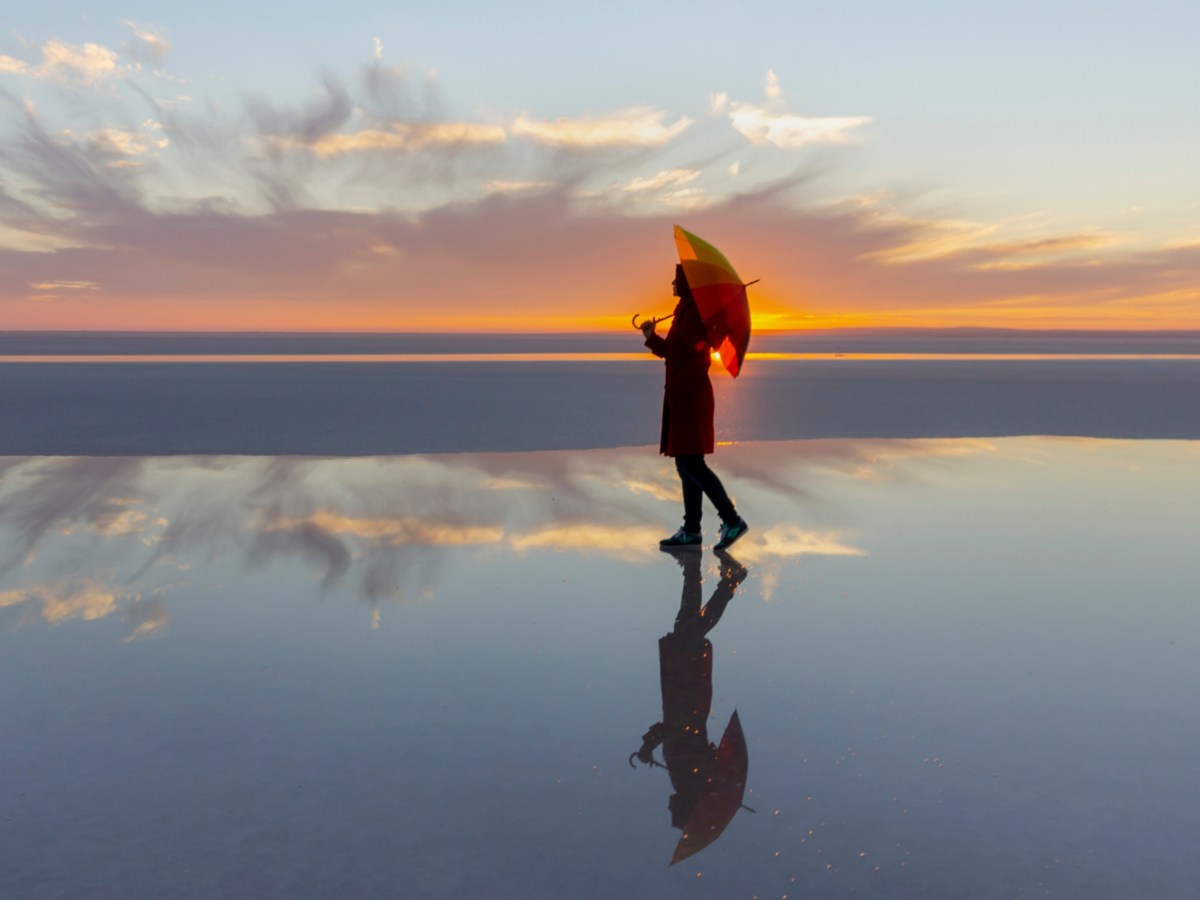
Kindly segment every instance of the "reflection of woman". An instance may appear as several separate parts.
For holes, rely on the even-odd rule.
[[[745,568],[728,554],[720,554],[722,577],[709,602],[702,607],[701,556],[689,553],[676,556],[685,573],[680,607],[672,631],[659,640],[662,718],[645,732],[640,749],[630,756],[647,765],[659,765],[652,754],[660,746],[674,791],[668,802],[673,827],[685,831],[676,859],[689,855],[717,838],[739,807],[746,765],[744,742],[740,746],[740,769],[727,758],[724,772],[717,760],[718,747],[709,741],[707,726],[712,704],[712,645],[706,636],[716,625],[747,573]],[[702,822],[697,817],[697,803],[703,796],[724,790],[731,777],[737,779],[739,770],[741,782],[735,799],[722,812],[711,808]]]
[[[660,450],[662,454],[674,457],[682,485],[684,504],[684,525],[672,536],[660,541],[660,546],[667,548],[702,546],[702,498],[707,495],[723,521],[715,549],[725,549],[747,532],[749,526],[737,513],[720,480],[705,462],[704,455],[713,453],[715,443],[713,390],[708,375],[711,358],[705,327],[681,266],[677,266],[673,288],[679,298],[672,323],[665,338],[656,334],[652,320],[642,324],[645,343],[655,355],[664,359],[666,371]]]

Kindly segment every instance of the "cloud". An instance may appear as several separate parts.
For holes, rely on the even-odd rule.
[[[503,128],[470,123],[431,123],[427,124],[397,124],[386,130],[367,130],[351,133],[328,134],[308,143],[285,138],[277,143],[281,146],[303,146],[322,157],[330,157],[352,152],[393,150],[400,151],[423,150],[440,147],[503,143],[506,137]]]
[[[768,144],[784,149],[796,149],[813,144],[846,143],[852,139],[851,131],[871,122],[872,117],[806,117],[783,110],[783,92],[778,78],[773,70],[768,70],[764,84],[765,107],[743,102],[733,102],[729,116],[733,127],[753,144],[760,145]]]
[[[10,56],[0,54],[0,73],[17,74],[26,74],[30,69],[29,64],[23,61]]]
[[[334,132],[348,121],[354,109],[354,104],[348,92],[339,79],[327,74],[323,79],[323,93],[301,109],[280,109],[263,98],[252,98],[247,101],[248,112],[261,134],[280,139],[280,143],[291,141],[303,145],[310,145]]]
[[[1055,231],[1047,220],[975,222],[962,210],[923,216],[888,207],[888,198],[848,203],[819,202],[823,173],[811,159],[795,164],[773,148],[848,138],[867,118],[806,118],[787,111],[778,81],[769,73],[761,105],[712,100],[754,140],[746,144],[720,120],[695,124],[689,116],[648,106],[556,120],[482,112],[476,120],[450,113],[435,81],[371,60],[351,77],[326,72],[308,99],[291,103],[251,95],[240,108],[154,95],[157,78],[97,98],[95,120],[57,119],[53,102],[39,113],[8,94],[0,104],[0,239],[0,319],[11,328],[487,330],[571,330],[626,325],[629,311],[664,306],[662,268],[672,258],[671,227],[681,216],[762,282],[755,289],[756,313],[779,326],[866,324],[1006,324],[1121,321],[1200,328],[1200,291],[1195,247],[1129,250],[1120,237],[1097,229]]]
[[[66,83],[75,82],[90,85],[101,82],[119,75],[121,71],[118,54],[100,44],[86,43],[77,46],[54,40],[47,40],[40,49],[41,59],[36,64],[9,56],[0,56],[0,72],[15,74],[41,79],[51,79]]]
[[[670,125],[666,124],[668,112],[645,106],[640,106],[614,112],[605,116],[561,117],[552,121],[538,121],[525,116],[518,117],[509,128],[514,136],[529,138],[536,142],[556,147],[575,148],[628,146],[659,147],[679,137],[694,121],[689,117],[683,115]]]
[[[167,38],[152,27],[141,25],[128,20],[124,23],[134,32],[129,47],[131,57],[140,62],[145,62],[159,68],[163,66],[172,46]]]
[[[100,285],[96,282],[84,281],[48,281],[42,282],[31,283],[30,287],[38,291],[75,290],[95,291],[100,289]]]
[[[771,103],[782,100],[782,90],[781,85],[777,76],[773,69],[768,69],[765,77],[764,94],[768,102]]]
[[[730,117],[733,127],[753,144],[770,144],[783,149],[795,149],[812,144],[825,143],[846,143],[852,139],[851,131],[872,121],[871,117],[806,117],[788,113],[776,113],[747,103],[733,103]]]
[[[883,264],[896,265],[929,260],[954,258],[980,269],[1039,265],[1052,258],[1112,247],[1120,243],[1118,236],[1094,230],[1071,234],[1047,235],[1040,217],[1022,217],[1014,220],[985,223],[956,219],[926,219],[905,215],[888,206],[884,197],[860,198],[857,205],[874,223],[882,225],[899,225],[911,233],[911,239],[869,255]]]
[[[145,165],[148,158],[158,155],[169,146],[169,140],[161,135],[162,124],[148,119],[138,130],[109,127],[100,128],[89,135],[87,142],[89,154],[107,168],[138,167]]]
[[[638,193],[650,191],[659,191],[668,187],[677,187],[690,183],[701,175],[700,169],[673,169],[660,171],[653,176],[648,177],[636,178],[621,187],[625,191],[631,193]]]

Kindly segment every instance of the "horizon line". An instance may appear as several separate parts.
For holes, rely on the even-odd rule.
[[[271,335],[371,337],[404,336],[471,337],[558,337],[611,336],[631,333],[633,329],[601,329],[550,331],[488,330],[361,330],[215,329],[16,329],[0,328],[0,335],[161,335],[212,336]],[[954,333],[1036,335],[1088,335],[1200,336],[1200,328],[1183,329],[1161,328],[1055,328],[976,326],[873,326],[855,325],[808,328],[763,329],[753,332],[756,337],[781,336],[815,336],[846,333]]]

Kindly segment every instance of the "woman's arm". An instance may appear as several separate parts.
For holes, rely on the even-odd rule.
[[[665,358],[667,354],[667,344],[666,340],[655,332],[655,324],[651,321],[647,321],[640,326],[645,339],[644,343],[656,357]]]

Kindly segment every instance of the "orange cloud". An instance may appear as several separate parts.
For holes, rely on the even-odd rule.
[[[277,139],[273,142],[280,147],[305,147],[321,157],[330,157],[352,152],[388,150],[413,151],[443,146],[504,143],[506,136],[503,128],[469,123],[432,123],[408,125],[397,124],[386,130],[367,130],[351,133],[328,134],[308,144],[288,137]]]
[[[873,198],[835,204],[815,200],[819,170],[763,182],[758,146],[790,147],[845,139],[866,117],[802,117],[787,110],[778,80],[769,72],[761,103],[747,104],[714,94],[709,110],[731,120],[752,143],[702,156],[679,139],[694,126],[693,117],[646,106],[548,121],[520,115],[502,125],[445,120],[398,71],[375,60],[352,82],[329,75],[311,100],[292,109],[254,98],[237,114],[159,103],[152,122],[142,112],[83,133],[48,125],[36,110],[14,110],[0,140],[0,321],[14,329],[533,331],[627,330],[630,315],[671,310],[672,226],[677,220],[723,249],[746,279],[759,278],[751,293],[758,331],[841,326],[1200,327],[1200,246],[1149,248],[1100,229],[1055,233],[1042,220],[975,223],[967,217],[920,218]],[[121,73],[112,53],[63,46],[48,50],[46,69],[81,79]],[[163,174],[180,170],[198,178],[185,192]],[[5,57],[0,67],[23,72],[38,64]],[[698,132],[728,131],[723,121],[708,120]]]
[[[689,117],[683,115],[670,125],[666,124],[667,112],[646,106],[639,106],[615,112],[604,116],[562,117],[552,121],[538,121],[525,116],[518,117],[511,126],[512,133],[519,137],[526,137],[538,142],[561,147],[660,146],[673,140],[683,133],[694,121]]]

